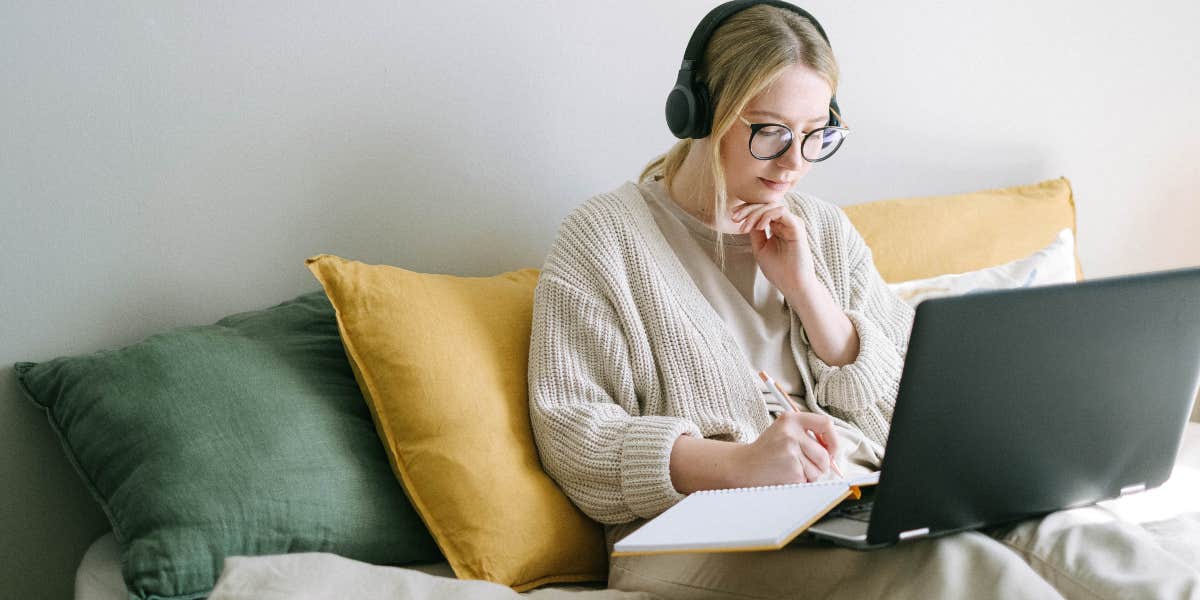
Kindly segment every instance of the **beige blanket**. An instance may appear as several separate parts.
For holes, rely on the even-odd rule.
[[[504,586],[488,582],[457,580],[446,562],[409,568],[375,566],[330,554],[306,553],[302,554],[228,558],[210,600],[263,600],[349,598],[364,600],[408,598],[424,600],[446,600],[462,598],[489,600],[532,598],[539,600],[566,600],[653,599],[652,595],[601,589],[597,586],[575,585],[554,586],[519,594]],[[1200,424],[1190,423],[1172,478],[1162,486],[1144,493],[1101,503],[1127,520],[1138,523],[1155,537],[1159,544],[1187,563],[1200,565],[1200,467]]]
[[[655,596],[638,592],[627,592],[577,585],[551,586],[520,594],[505,586],[483,581],[454,579],[447,562],[426,566],[419,569],[376,566],[327,553],[298,553],[253,557],[232,557],[226,559],[223,572],[209,600],[321,600],[347,598],[359,600],[456,600],[461,599],[484,600],[520,600],[524,598],[539,600],[654,600]]]

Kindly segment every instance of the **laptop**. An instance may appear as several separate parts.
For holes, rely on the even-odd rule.
[[[865,488],[863,499],[843,505],[809,528],[807,534],[848,548],[873,549],[908,540],[939,536],[1003,524],[1161,486],[1170,475],[1200,383],[1200,266],[1029,288],[994,290],[923,301],[917,305],[878,485]]]

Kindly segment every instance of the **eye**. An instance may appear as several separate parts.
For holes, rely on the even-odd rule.
[[[759,130],[758,135],[763,136],[768,138],[781,137],[788,135],[788,133],[785,128],[777,126],[767,126]]]

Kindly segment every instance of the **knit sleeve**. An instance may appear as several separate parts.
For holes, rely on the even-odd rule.
[[[698,427],[686,418],[641,415],[634,387],[626,339],[614,308],[601,294],[586,291],[544,270],[535,289],[528,373],[531,424],[543,468],[586,515],[602,523],[615,524],[654,516],[684,498],[671,483],[669,465],[673,444],[681,434],[703,437]]]
[[[840,366],[830,366],[809,347],[806,355],[813,372],[814,390],[818,403],[837,417],[854,422],[870,438],[885,445],[893,412],[914,314],[914,309],[891,291],[875,266],[871,250],[841,209],[837,207],[837,224],[845,252],[842,264],[849,265],[844,279],[849,288],[843,308],[846,315],[855,328],[859,339],[859,352],[854,362]]]

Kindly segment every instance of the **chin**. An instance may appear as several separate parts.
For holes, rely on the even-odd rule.
[[[727,187],[727,192],[731,200],[736,199],[749,203],[783,203],[785,194],[795,188],[795,181],[785,189],[779,190],[772,189],[761,182],[758,175],[745,175],[745,178]]]
[[[749,202],[765,203],[782,201],[783,197],[791,189],[778,191],[766,188],[756,180],[753,182],[753,186],[742,195],[736,196],[743,200]]]

